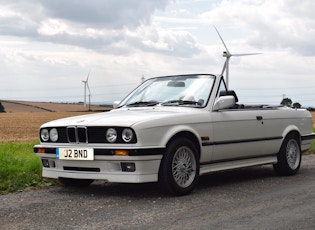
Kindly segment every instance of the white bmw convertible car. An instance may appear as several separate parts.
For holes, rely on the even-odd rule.
[[[190,193],[196,185],[200,175],[213,172],[266,164],[271,164],[279,175],[295,175],[300,168],[302,152],[308,149],[315,136],[312,132],[312,125],[311,114],[306,110],[279,106],[259,105],[244,105],[239,103],[235,92],[227,89],[223,77],[207,74],[194,74],[159,77],[150,79],[144,82],[132,92],[112,110],[108,112],[62,119],[46,123],[40,127],[40,144],[33,147],[36,155],[41,158],[43,169],[42,176],[52,178],[58,178],[64,185],[87,186],[95,180],[104,180],[109,182],[132,183],[159,182],[164,190],[173,194],[182,195]]]

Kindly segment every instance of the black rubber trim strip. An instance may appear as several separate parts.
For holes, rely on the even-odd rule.
[[[311,133],[313,134],[305,135],[301,136],[301,140],[303,141],[308,140],[315,140],[315,133]]]
[[[277,156],[277,153],[273,154],[263,155],[255,155],[248,157],[231,158],[226,159],[222,160],[218,160],[214,161],[204,162],[200,163],[200,165],[208,165],[212,164],[228,162],[235,161],[245,160],[254,159],[263,158],[268,157]]]
[[[284,138],[281,136],[275,136],[277,137],[262,138],[246,139],[234,140],[222,141],[214,142],[202,143],[202,146],[220,145],[235,144],[241,143],[258,142],[263,141],[278,140]]]
[[[63,167],[65,171],[75,171],[90,172],[99,172],[101,171],[100,168],[92,168],[76,167],[71,167],[65,166]]]

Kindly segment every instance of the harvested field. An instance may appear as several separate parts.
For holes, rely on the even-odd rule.
[[[88,111],[88,108],[86,108],[81,104],[73,104],[59,103],[55,103],[37,102],[27,102],[27,104],[34,107],[38,107],[42,108],[56,112],[75,112]],[[104,110],[108,110],[108,108],[99,106],[97,105],[92,105],[91,104],[90,109],[94,111]]]
[[[88,114],[88,112],[29,112],[19,113],[0,113],[0,143],[15,142],[33,142],[38,140],[38,132],[39,128],[42,124],[47,122],[53,120],[66,117]]]
[[[82,104],[77,104],[57,103],[35,102],[29,102],[9,101],[2,101],[1,103],[5,109],[6,113],[25,112],[81,112],[88,111],[89,108],[85,108]],[[97,105],[91,105],[89,110],[96,111],[105,111],[110,110],[108,109],[110,108]]]
[[[1,103],[5,109],[5,110],[7,113],[24,112],[47,112],[47,111],[42,109],[26,105],[13,103],[9,102],[1,102]]]
[[[38,132],[40,125],[49,121],[61,118],[85,114],[88,114],[88,108],[84,108],[83,104],[69,104],[55,103],[33,102],[4,101],[1,102],[1,103],[7,113],[0,113],[0,143],[15,142],[25,142],[34,141],[38,140]],[[96,105],[93,105],[89,108],[95,112],[98,111],[98,112],[110,110],[110,108]]]

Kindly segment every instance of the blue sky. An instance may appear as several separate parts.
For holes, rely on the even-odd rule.
[[[220,73],[224,62],[222,55],[224,48],[213,27],[216,25],[231,53],[264,53],[261,55],[242,57],[232,57],[230,63],[230,87],[238,93],[241,103],[254,103],[279,104],[284,96],[291,98],[293,102],[299,102],[304,106],[315,106],[315,42],[315,18],[314,14],[315,2],[310,0],[230,0],[216,1],[206,0],[102,0],[79,1],[36,0],[22,1],[0,0],[0,95],[0,99],[65,102],[74,102],[83,101],[84,86],[83,82],[90,71],[89,85],[92,93],[91,99],[93,103],[121,100],[126,94],[140,83],[142,77],[148,78],[161,75],[195,73]]]

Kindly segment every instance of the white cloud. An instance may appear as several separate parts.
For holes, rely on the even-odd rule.
[[[231,86],[239,89],[240,98],[250,102],[279,103],[283,94],[292,95],[305,104],[315,100],[309,86],[315,86],[313,74],[315,70],[315,46],[313,40],[315,33],[315,18],[312,11],[315,7],[315,2],[308,0],[301,1],[293,0],[242,0],[238,1],[226,0],[219,1],[191,0],[108,0],[74,1],[37,0],[21,1],[0,0],[0,48],[1,68],[0,89],[0,99],[21,99],[63,101],[82,101],[83,85],[81,81],[91,69],[90,85],[92,93],[92,101],[117,100],[138,84],[142,76],[151,77],[158,75],[200,72],[220,73],[224,60],[222,56],[223,47],[212,26],[216,24],[231,52],[237,53],[262,51],[263,55],[248,57],[232,57],[231,62]],[[251,98],[252,90],[260,94]]]
[[[121,28],[126,26],[129,27],[136,27],[144,23],[148,23],[152,14],[158,9],[163,9],[169,2],[169,0],[127,0],[129,1],[121,0],[96,0],[86,1],[66,0],[68,1],[41,0],[40,2],[50,17],[59,18],[84,24],[88,26],[95,26],[101,28]]]
[[[264,0],[252,1],[242,0],[238,1],[222,0],[213,10],[202,13],[199,17],[204,23],[213,24],[218,24],[227,27],[237,28],[239,30],[244,30],[251,31],[252,35],[249,39],[248,43],[261,49],[264,48],[270,49],[277,48],[284,48],[284,49],[293,47],[293,52],[297,52],[303,55],[310,55],[315,53],[315,45],[312,38],[315,36],[315,18],[311,9],[315,9],[315,2],[310,0],[303,1],[293,0],[288,1],[284,0],[272,1],[274,0]]]
[[[55,19],[49,19],[40,23],[40,25],[38,29],[38,33],[41,35],[46,36],[51,36],[60,34],[71,33],[69,30],[71,29],[64,23],[59,20]]]

